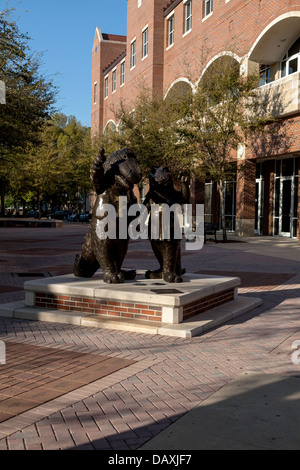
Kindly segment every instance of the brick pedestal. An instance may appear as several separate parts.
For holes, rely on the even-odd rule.
[[[24,284],[25,292],[25,303],[27,307],[54,310],[65,312],[79,312],[85,316],[93,315],[110,318],[148,322],[148,323],[159,322],[163,324],[178,324],[195,316],[231,301],[237,298],[237,288],[240,284],[240,278],[223,277],[211,275],[185,274],[183,283],[177,284],[168,284],[161,280],[149,280],[144,278],[144,272],[138,274],[136,280],[118,284],[108,285],[103,282],[101,273],[88,280],[68,275],[55,278],[46,278],[29,281]]]

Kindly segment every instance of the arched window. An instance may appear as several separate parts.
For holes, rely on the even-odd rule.
[[[300,71],[300,36],[296,41],[289,49],[283,58],[281,62],[281,77],[286,77],[284,76],[290,75],[296,72]]]
[[[116,131],[116,124],[111,120],[109,121],[108,121],[106,125],[104,130],[104,134],[107,135],[111,133]]]

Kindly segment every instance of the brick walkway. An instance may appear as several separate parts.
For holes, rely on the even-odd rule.
[[[208,243],[200,252],[183,252],[183,265],[191,272],[223,273],[241,276],[242,282],[239,294],[263,298],[262,306],[210,332],[189,340],[58,324],[0,318],[0,339],[5,342],[7,350],[7,365],[0,365],[0,412],[5,413],[4,405],[9,393],[19,407],[10,411],[13,417],[4,417],[0,425],[0,450],[38,450],[77,449],[134,450],[138,448],[243,372],[251,370],[282,376],[300,377],[300,365],[294,365],[291,360],[292,342],[300,338],[300,262],[291,256],[269,256],[257,244],[257,253],[250,252],[248,243],[227,245]],[[6,303],[24,298],[23,281],[29,279],[28,274],[43,276],[65,274],[71,271],[75,254],[79,252],[88,226],[64,224],[62,229],[31,228],[27,229],[0,229],[0,303]],[[37,392],[43,379],[34,374],[34,368],[28,376],[21,363],[28,353],[38,363],[36,355],[38,351],[46,356],[50,353],[58,357],[100,361],[104,357],[108,364],[117,364],[120,370],[106,370],[105,376],[90,375],[88,379],[53,397],[45,391],[51,389],[43,386],[43,393],[35,393],[32,408],[22,412],[22,394]],[[138,242],[130,247],[124,266],[147,270],[156,267],[148,242]],[[67,377],[71,378],[73,361],[66,360],[62,369],[55,369],[62,387]],[[286,250],[291,250],[287,239]],[[11,375],[5,375],[10,368]],[[21,354],[17,350],[21,345]]]

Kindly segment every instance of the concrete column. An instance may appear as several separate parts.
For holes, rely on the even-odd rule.
[[[192,178],[191,182],[190,191],[190,199],[192,204],[204,204],[205,189],[205,185],[204,181],[201,180],[196,178]]]
[[[273,234],[274,197],[274,160],[271,160],[264,163],[264,202],[263,225],[263,235],[272,236]]]
[[[218,223],[218,227],[219,226],[220,214],[220,198],[218,189],[218,185],[215,181],[213,184],[212,193],[212,206],[213,222]]]
[[[236,189],[236,234],[239,236],[254,236],[255,222],[255,205],[256,183],[256,160],[243,160],[238,162],[237,180]]]
[[[298,220],[297,223],[297,237],[300,244],[300,159],[298,156],[298,193],[297,216]]]

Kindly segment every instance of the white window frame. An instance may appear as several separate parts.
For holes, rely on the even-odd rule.
[[[206,20],[209,17],[213,14],[213,0],[204,0],[204,16],[202,21]]]
[[[270,83],[271,82],[270,71],[270,66],[268,65],[262,65],[261,63],[259,71],[259,87],[263,86]]]
[[[108,97],[109,93],[109,77],[108,75],[104,77],[104,81],[105,95],[105,100]]]
[[[287,76],[291,75],[300,71],[300,52],[290,57],[287,57],[287,52],[286,54],[282,60],[281,62],[280,69],[280,77],[283,78]],[[291,61],[295,61],[293,60],[297,60],[297,70],[294,72],[290,73],[289,70],[289,65]],[[282,65],[284,61],[285,63],[285,72],[283,75],[283,69]]]
[[[174,42],[175,26],[175,15],[173,11],[167,18],[167,49],[173,46]]]
[[[184,0],[184,32],[183,36],[184,36],[189,33],[192,29],[192,0]]]
[[[120,86],[123,86],[125,83],[125,59],[121,62],[120,67],[120,71],[121,69],[120,76]]]
[[[142,0],[138,0],[137,4],[138,8],[140,8],[142,3]]]
[[[132,70],[136,65],[136,38],[134,38],[131,42],[130,59],[130,70]]]
[[[149,34],[149,30],[148,25],[144,27],[142,31],[142,60],[144,60],[148,55],[148,46]]]
[[[97,97],[98,91],[97,86],[97,82],[98,81],[94,82],[94,104],[98,103],[97,102]]]
[[[113,94],[116,90],[117,82],[117,70],[115,67],[112,71],[112,92]]]

